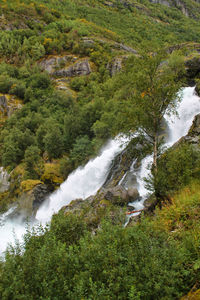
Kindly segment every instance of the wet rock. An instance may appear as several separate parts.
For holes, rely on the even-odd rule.
[[[133,202],[137,200],[140,196],[138,191],[137,188],[131,187],[133,188],[129,188],[127,191],[129,197],[132,201]]]
[[[200,98],[200,83],[198,83],[195,88],[196,95],[197,94]]]
[[[46,185],[47,184],[37,184],[32,190],[25,192],[22,193],[19,197],[17,201],[17,206],[15,212],[15,216],[16,214],[24,216],[24,218],[34,217],[38,208],[44,201],[52,191],[52,189],[51,187]]]
[[[127,191],[121,186],[116,186],[116,187],[106,190],[105,190],[103,198],[110,201],[112,204],[117,205],[123,206],[128,204],[130,201],[129,202],[129,197]]]
[[[130,169],[134,161],[134,167],[136,170],[138,166],[139,167],[140,162],[148,152],[149,142],[143,138],[137,137],[132,139],[132,140],[125,149],[119,154],[118,154],[112,162],[110,170],[105,181],[103,185],[104,188],[108,188],[116,186],[119,184],[128,189],[130,187],[136,187],[136,178],[130,170]]]
[[[52,188],[51,188],[45,184],[41,184],[37,185],[32,191],[33,199],[33,205],[32,203],[33,210],[37,209],[43,202],[48,196],[52,191]]]

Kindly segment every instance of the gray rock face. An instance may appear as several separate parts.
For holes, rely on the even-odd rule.
[[[2,113],[7,115],[8,113],[8,109],[9,111],[8,106],[8,101],[5,95],[1,95],[3,96],[0,96],[0,109]]]
[[[22,107],[22,104],[18,103],[15,102],[16,98],[17,97],[13,96],[8,100],[9,99],[5,96],[7,95],[4,95],[0,96],[0,112],[5,116],[10,117],[13,113],[13,112]]]
[[[24,219],[32,217],[34,217],[38,208],[52,191],[52,189],[46,185],[44,184],[38,184],[38,185],[34,187],[32,191],[22,193],[20,197],[18,198],[17,205],[15,211],[15,216],[20,215],[18,216],[23,216]]]
[[[150,0],[150,2],[156,4],[160,4],[170,7],[176,7],[180,9],[185,16],[189,17],[189,13],[186,6],[185,6],[184,2],[183,2],[179,0],[169,1],[171,0]]]
[[[136,50],[131,47],[128,46],[121,43],[116,43],[114,44],[115,48],[126,51],[127,52],[137,55],[138,53]]]
[[[9,174],[2,168],[4,167],[0,167],[0,193],[4,192],[8,190],[10,185],[9,178]]]
[[[32,207],[33,205],[33,210],[37,209],[47,197],[50,193],[52,190],[45,184],[40,184],[38,185],[34,188],[32,192],[33,196],[33,202]]]
[[[119,185],[112,188],[108,189],[105,190],[103,194],[103,198],[110,201],[112,204],[117,205],[124,206],[128,204],[129,202],[133,202],[137,200],[139,197],[138,189],[134,188],[127,190],[121,186]]]
[[[76,76],[89,75],[91,72],[91,68],[88,60],[83,60],[85,61],[80,61],[71,66],[70,66],[66,68],[61,69],[54,72],[53,73],[54,76],[63,77],[72,77]]]
[[[88,59],[77,61],[78,59],[77,57],[70,55],[65,55],[67,56],[57,57],[53,57],[47,58],[42,60],[39,64],[42,69],[46,71],[50,74],[54,76],[63,77],[72,77],[76,76],[87,75],[91,73],[91,68]],[[68,63],[67,67],[65,67],[66,63]],[[73,63],[70,66],[69,64]],[[87,39],[86,42],[88,42]]]
[[[118,57],[114,58],[107,66],[108,71],[109,70],[111,76],[115,76],[114,75],[122,70],[122,66],[124,58],[125,57]]]

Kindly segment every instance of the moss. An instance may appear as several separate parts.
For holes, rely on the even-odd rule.
[[[23,181],[20,183],[20,187],[22,192],[26,192],[30,191],[36,186],[40,184],[43,184],[43,182],[39,180],[32,180],[28,179],[28,180]]]
[[[181,300],[200,300],[200,289],[196,290],[194,293],[194,291],[190,291],[188,295],[181,298]]]
[[[64,180],[64,179],[60,173],[60,166],[59,162],[54,162],[52,163],[46,163],[44,166],[44,172],[41,178],[42,181],[56,185],[60,185]]]
[[[111,202],[105,199],[104,199],[100,201],[100,205],[102,206],[109,207],[111,206]]]

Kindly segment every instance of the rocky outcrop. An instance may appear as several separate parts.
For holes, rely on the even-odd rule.
[[[128,57],[129,56],[124,55],[124,56],[115,57],[109,64],[108,62],[107,69],[108,69],[111,76],[113,76],[117,73],[121,71],[123,67],[123,64]]]
[[[139,194],[137,189],[136,188],[132,188],[127,190],[121,186],[119,185],[112,188],[106,189],[101,189],[98,194],[99,194],[102,199],[105,199],[109,201],[114,205],[124,206],[128,205],[129,202],[133,202],[137,200],[139,198]]]
[[[8,111],[8,100],[6,96],[5,95],[1,95],[0,98],[0,111],[5,115],[7,115]]]
[[[19,216],[23,216],[24,219],[34,217],[38,208],[52,191],[51,187],[44,184],[39,184],[29,191],[25,191],[21,193],[21,194],[18,198],[16,204],[17,204],[15,209],[13,213],[13,217]]]
[[[6,191],[8,191],[10,185],[9,178],[9,174],[2,168],[4,167],[0,167],[0,193],[2,193]]]
[[[12,95],[8,95],[8,94],[6,95],[0,95],[0,114],[4,115],[2,116],[10,117],[14,111],[21,108],[22,106],[22,101],[16,97]]]
[[[52,75],[60,77],[71,77],[78,76],[89,75],[91,72],[91,68],[88,60],[86,59],[87,60],[79,61],[72,65],[62,69],[56,71],[52,73]]]
[[[50,74],[51,74],[57,69],[61,68],[67,63],[71,63],[75,62],[78,58],[72,55],[67,55],[63,56],[50,56],[44,59],[43,59],[39,62],[39,66],[44,70]]]
[[[37,185],[32,191],[33,199],[32,205],[33,211],[34,211],[39,208],[39,207],[47,197],[52,191],[52,188],[51,188],[45,184],[41,184]]]
[[[41,68],[50,74],[54,76],[61,77],[71,77],[78,76],[87,75],[91,73],[91,69],[90,64],[88,59],[78,60],[77,56],[67,55],[65,56],[54,56],[43,59],[39,64]]]
[[[114,47],[120,50],[123,50],[130,53],[137,55],[138,53],[136,50],[129,46],[125,45],[121,43],[116,43],[115,42]]]
[[[181,139],[178,143],[180,143],[182,141],[186,141],[194,145],[197,145],[197,147],[200,143],[200,114],[199,114],[197,115],[196,115],[193,121],[193,123],[187,135]]]
[[[135,165],[134,166],[134,169],[137,169],[140,165],[140,161],[146,156],[144,155],[148,153],[149,147],[148,141],[144,138],[138,137],[134,137],[125,149],[119,154],[118,154],[112,162],[110,170],[105,181],[103,185],[104,188],[108,188],[120,185],[127,188],[128,189],[133,187],[137,187],[136,184],[136,178],[131,171],[131,166]]]
[[[150,0],[150,2],[156,4],[160,4],[170,7],[175,7],[179,9],[185,16],[189,17],[190,16],[194,16],[192,15],[191,15],[184,2],[183,2],[179,0],[171,1],[173,0]]]

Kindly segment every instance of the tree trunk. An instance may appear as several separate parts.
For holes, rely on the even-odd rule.
[[[157,132],[154,137],[154,143],[153,158],[153,165],[155,173],[156,175],[157,171],[157,163],[158,149],[158,139]]]

